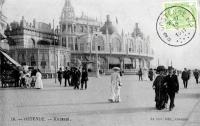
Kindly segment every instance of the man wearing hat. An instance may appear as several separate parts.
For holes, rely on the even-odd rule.
[[[173,74],[174,69],[171,67],[169,67],[168,70],[168,75],[165,77],[164,82],[166,82],[167,86],[167,92],[169,96],[170,100],[170,104],[169,109],[170,111],[175,107],[174,102],[175,97],[175,93],[178,93],[179,89],[179,84],[177,75]]]

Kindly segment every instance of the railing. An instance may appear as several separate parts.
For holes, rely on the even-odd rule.
[[[44,46],[40,45],[38,45],[34,47],[28,46],[29,47],[23,46],[10,46],[10,49],[54,49],[54,46],[52,45]],[[56,49],[65,49],[69,51],[71,51],[67,48],[62,46],[55,46]]]
[[[110,54],[110,51],[97,51],[98,54],[108,54],[112,55],[115,54],[113,55],[117,54],[128,55],[144,56],[145,57],[154,57],[153,54],[138,53],[128,53],[128,54],[125,52],[111,52]],[[91,51],[91,52],[87,50],[86,51],[82,51],[76,50],[75,51],[73,50],[70,52],[78,54],[83,53],[87,53],[96,54],[96,51]]]

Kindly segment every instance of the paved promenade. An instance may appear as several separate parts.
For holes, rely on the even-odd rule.
[[[200,84],[196,85],[193,77],[189,82],[188,89],[183,89],[182,81],[179,80],[180,84],[180,92],[176,95],[175,108],[172,112],[167,109],[159,111],[154,108],[155,104],[154,99],[154,91],[152,88],[152,82],[148,81],[139,82],[137,76],[128,75],[123,77],[123,86],[121,89],[121,93],[122,103],[110,103],[107,101],[109,93],[110,77],[106,76],[99,78],[94,78],[96,77],[89,78],[88,86],[88,90],[75,90],[71,87],[64,87],[64,85],[55,84],[55,80],[44,80],[44,89],[40,90],[36,89],[30,89],[10,88],[4,89],[0,88],[0,126],[72,126],[200,126]]]

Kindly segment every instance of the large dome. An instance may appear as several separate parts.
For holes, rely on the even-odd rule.
[[[104,25],[104,26],[100,28],[100,32],[101,30],[102,34],[106,34],[108,31],[108,34],[113,34],[114,32],[118,33],[117,29],[116,28],[112,23],[110,20],[110,16],[108,14],[107,16],[107,20]]]

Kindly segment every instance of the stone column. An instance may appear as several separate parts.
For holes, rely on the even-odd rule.
[[[106,60],[107,58],[107,68],[109,71],[109,56],[107,56]]]
[[[124,67],[124,58],[121,58],[120,56],[120,69],[122,69],[123,71]]]
[[[131,61],[133,69],[135,69],[136,68],[135,59],[133,58],[131,58]]]
[[[140,65],[140,62],[138,58],[136,60],[136,69],[139,69]]]

